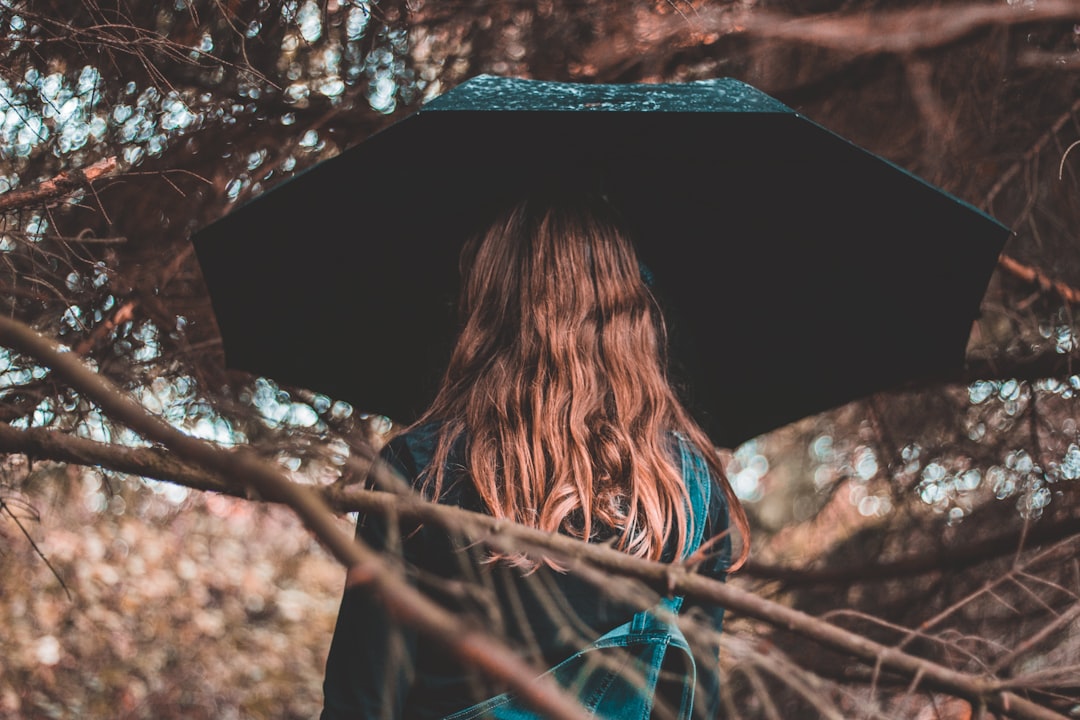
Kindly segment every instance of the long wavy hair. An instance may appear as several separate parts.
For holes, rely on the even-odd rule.
[[[659,561],[673,538],[680,556],[689,536],[688,496],[673,449],[671,431],[682,432],[702,453],[728,500],[732,520],[743,540],[736,568],[748,554],[746,517],[725,476],[712,443],[678,400],[666,375],[666,334],[658,307],[642,276],[636,253],[615,212],[600,198],[534,195],[508,210],[464,248],[461,257],[462,288],[459,306],[461,330],[436,399],[417,424],[437,421],[440,425],[434,458],[423,487],[434,498],[442,492],[451,448],[464,437],[467,470],[490,514],[545,531],[560,531],[585,540],[608,540],[630,555]]]

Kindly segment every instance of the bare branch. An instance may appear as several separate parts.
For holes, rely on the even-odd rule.
[[[1080,302],[1080,290],[1060,281],[1052,279],[1043,272],[1035,268],[1023,264],[1013,258],[1003,254],[999,258],[998,267],[1016,277],[1027,282],[1035,284],[1044,292],[1056,294],[1067,303],[1075,304]]]
[[[760,579],[782,581],[788,587],[815,585],[843,585],[857,580],[861,582],[885,581],[937,572],[960,570],[982,562],[986,562],[1015,553],[1024,540],[1031,545],[1051,543],[1080,534],[1080,518],[1070,517],[1056,521],[1041,523],[1033,529],[1006,533],[958,546],[943,547],[932,552],[905,557],[886,562],[873,562],[842,567],[819,568],[797,568],[749,562],[746,568],[746,574]]]
[[[0,320],[0,342],[17,351],[32,356],[100,406],[107,415],[201,467],[249,483],[259,494],[280,497],[339,561],[348,567],[351,579],[368,586],[385,606],[389,616],[446,646],[464,662],[517,691],[524,702],[552,717],[570,719],[585,718],[582,708],[549,678],[537,678],[538,671],[524,662],[511,649],[480,628],[463,627],[459,618],[425,597],[377,553],[342,532],[330,508],[314,490],[287,480],[283,473],[246,451],[228,452],[202,440],[184,434],[152,414],[83,364],[77,356],[19,322],[3,316]]]
[[[57,580],[70,601],[72,597],[71,592],[63,578],[30,534],[18,516],[12,510],[8,502],[0,496],[0,514],[6,514],[15,524],[31,547],[35,555],[44,563],[51,573]]]
[[[84,169],[65,171],[32,187],[20,190],[15,190],[0,194],[0,213],[42,202],[55,200],[87,186],[96,180],[111,174],[117,167],[117,157],[109,157],[95,163]]]
[[[996,672],[1010,669],[1020,658],[1028,654],[1035,648],[1057,633],[1065,630],[1071,624],[1080,617],[1080,603],[1070,608],[1040,630],[997,661],[992,668]]]
[[[217,492],[244,497],[242,489],[234,488],[223,482],[216,476],[190,464],[179,461],[172,453],[157,447],[134,448],[102,443],[68,434],[40,428],[16,429],[0,422],[0,452],[26,454],[30,457],[86,466],[95,466],[118,472],[170,482],[203,491]]]
[[[611,58],[623,58],[628,44],[646,51],[669,45],[686,46],[713,44],[719,36],[737,35],[820,47],[841,52],[850,57],[880,54],[904,55],[949,46],[989,27],[1003,27],[1033,23],[1080,19],[1080,7],[1072,0],[1040,0],[1036,3],[975,3],[917,7],[912,9],[841,14],[813,14],[801,17],[766,10],[748,3],[742,5],[718,4],[698,12],[691,18],[675,15],[664,17],[644,16],[633,30],[634,37],[612,36],[597,41],[585,51],[586,63],[596,67],[611,66]]]
[[[881,644],[823,620],[753,594],[738,587],[697,575],[685,566],[664,564],[635,558],[608,547],[587,543],[567,536],[543,532],[454,507],[432,503],[412,494],[403,495],[333,485],[320,488],[328,506],[371,513],[392,514],[413,522],[430,523],[490,545],[502,551],[551,554],[574,571],[582,568],[637,579],[662,594],[679,594],[724,605],[728,609],[797,634],[862,661],[925,683],[929,687],[948,692],[977,704],[983,703],[1006,716],[1029,720],[1061,719],[1060,715],[1008,692],[1003,692],[997,680],[958,671]],[[10,452],[39,451],[56,460],[75,461],[80,457],[127,472],[149,469],[162,479],[209,490],[218,490],[241,496],[242,492],[180,463],[169,465],[160,451],[118,449],[41,430],[22,431],[0,427],[0,449]],[[280,493],[281,488],[269,488],[263,498],[283,502],[289,493]],[[166,467],[177,474],[167,478]],[[282,479],[283,483],[306,489]],[[2,321],[0,337],[4,337]]]
[[[893,11],[829,16],[817,15],[794,19],[781,14],[756,11],[749,13],[741,24],[745,33],[764,38],[804,43],[841,51],[853,55],[882,53],[903,54],[946,46],[988,27],[1004,26],[1076,19],[1080,18],[1080,6],[1072,0],[1041,0],[1036,3],[971,3],[966,5],[950,4]]]

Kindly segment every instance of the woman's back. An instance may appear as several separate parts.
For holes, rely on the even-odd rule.
[[[433,525],[389,528],[381,516],[371,515],[360,519],[356,533],[365,543],[400,556],[415,582],[449,609],[503,638],[538,667],[553,667],[601,635],[631,619],[640,609],[636,602],[617,599],[592,581],[541,564],[529,573],[506,563],[492,562],[486,551]],[[416,636],[410,629],[391,627],[383,609],[357,589],[344,597],[327,666],[325,719],[363,717],[441,718],[502,692],[437,646]],[[380,455],[392,471],[406,478],[420,478],[433,459],[439,426],[430,423],[413,429],[391,440]],[[449,477],[441,502],[480,512],[484,507],[462,464],[464,443],[459,443],[448,459]],[[688,482],[710,482],[703,537],[713,537],[726,531],[729,511],[714,478],[696,476],[691,469]],[[715,717],[716,668],[698,661],[699,717]],[[730,559],[730,544],[724,536],[696,571],[717,579],[724,579]],[[709,605],[688,605],[681,610],[698,614],[719,633],[724,608]],[[674,559],[674,542],[670,542],[664,560]],[[385,692],[391,684],[407,687],[407,691]],[[677,454],[677,444],[671,435],[671,449]],[[391,713],[389,702],[398,705]],[[367,708],[358,715],[355,708]]]

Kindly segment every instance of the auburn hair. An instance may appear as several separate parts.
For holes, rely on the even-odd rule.
[[[636,253],[614,210],[598,196],[534,194],[511,208],[464,247],[461,256],[460,333],[435,401],[416,424],[438,421],[440,427],[433,460],[423,483],[426,491],[437,499],[443,488],[451,448],[463,437],[467,470],[490,514],[548,532],[560,531],[585,540],[613,539],[615,546],[631,555],[658,561],[673,538],[680,556],[691,533],[687,491],[673,449],[672,431],[681,433],[700,450],[727,498],[732,522],[743,537],[736,568],[748,555],[747,517],[724,474],[712,443],[678,400],[666,373],[666,332],[657,304],[642,276]],[[506,558],[523,565],[536,565],[521,558]]]

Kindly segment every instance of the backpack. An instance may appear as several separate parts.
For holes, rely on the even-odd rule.
[[[683,597],[663,598],[654,610],[637,612],[631,620],[606,633],[573,655],[546,671],[565,690],[576,696],[589,717],[607,720],[644,720],[649,718],[662,668],[667,668],[672,660],[682,663],[682,688],[674,716],[680,720],[690,719],[693,710],[696,668],[693,656],[685,637],[673,619],[682,605]],[[682,435],[674,434],[679,443],[684,481],[687,487],[693,521],[693,534],[684,552],[685,559],[700,547],[708,515],[712,485],[711,476],[705,461]],[[507,692],[446,716],[443,720],[544,720],[512,693]]]

